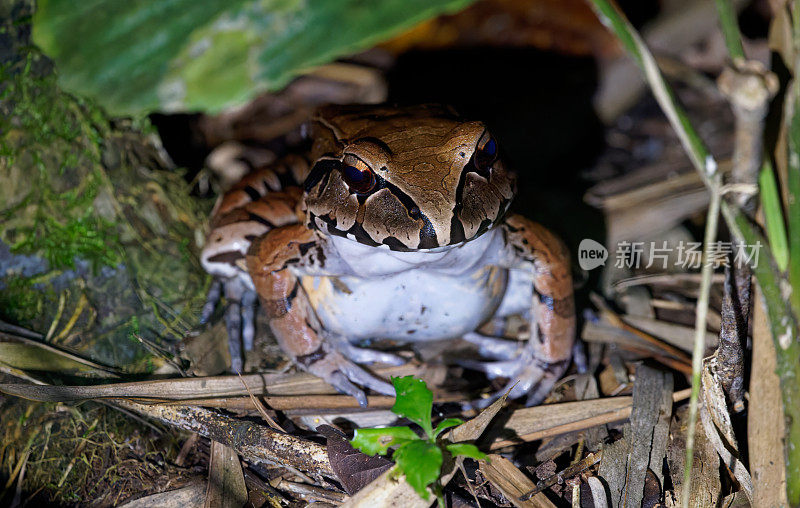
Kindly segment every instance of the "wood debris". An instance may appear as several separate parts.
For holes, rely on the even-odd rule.
[[[500,490],[505,497],[517,508],[555,508],[554,504],[542,493],[527,494],[535,490],[535,484],[507,459],[499,455],[493,454],[488,457],[489,461],[481,461],[480,468],[481,473]]]

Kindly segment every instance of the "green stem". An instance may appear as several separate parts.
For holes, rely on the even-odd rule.
[[[730,0],[716,0],[717,11],[720,19],[720,24],[729,54],[732,60],[745,59],[744,48],[743,50],[742,39],[738,24],[736,10]]]
[[[788,205],[787,209],[789,248],[789,264],[788,275],[790,284],[793,289],[790,299],[795,314],[800,316],[800,90],[796,81],[789,90],[793,106],[788,135],[788,164],[787,175]]]
[[[759,185],[761,201],[764,213],[767,237],[780,272],[787,270],[789,261],[789,251],[781,199],[775,178],[773,167],[769,159],[765,159],[759,178]]]
[[[710,251],[717,234],[721,193],[720,188],[720,173],[715,173],[711,179],[712,185],[703,246],[700,294],[698,298],[695,326],[694,345],[692,359],[692,389],[690,398],[689,415],[686,442],[686,456],[684,470],[684,480],[682,488],[682,507],[689,508],[691,490],[690,488],[698,405],[699,392],[701,384],[701,376],[705,344],[706,322],[708,310],[711,281],[714,269],[713,263],[709,258]]]

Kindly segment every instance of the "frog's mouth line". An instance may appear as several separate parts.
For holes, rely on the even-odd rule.
[[[450,240],[444,245],[440,244],[434,227],[430,220],[420,209],[411,197],[395,185],[376,173],[376,185],[367,194],[349,193],[356,196],[361,207],[365,205],[370,196],[384,189],[389,191],[402,205],[408,214],[423,223],[418,229],[419,241],[416,247],[410,247],[394,236],[388,236],[381,242],[376,241],[363,227],[361,221],[357,218],[348,230],[339,229],[337,219],[327,214],[318,215],[308,210],[308,227],[333,235],[342,237],[369,246],[389,249],[398,252],[437,251],[464,244],[481,236],[502,220],[511,203],[511,199],[505,199],[500,203],[496,218],[484,218],[475,232],[470,238],[466,238],[464,225],[459,215],[463,207],[461,196],[464,191],[467,173],[476,172],[472,160],[463,168],[456,191],[456,204],[451,212]],[[316,164],[303,186],[307,196],[315,192],[318,197],[329,183],[331,173],[337,170],[339,161],[335,159],[322,159]]]
[[[384,238],[384,243],[378,243],[364,230],[360,223],[356,222],[349,230],[342,230],[338,228],[336,219],[327,214],[318,216],[309,212],[309,222],[307,226],[310,228],[316,229],[328,234],[373,247],[381,248],[399,252],[425,252],[436,253],[452,249],[473,241],[482,236],[489,231],[492,230],[497,222],[490,223],[485,229],[481,229],[477,234],[470,238],[456,243],[450,243],[445,245],[427,248],[409,248],[393,237]]]

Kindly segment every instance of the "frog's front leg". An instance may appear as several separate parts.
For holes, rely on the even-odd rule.
[[[510,378],[509,384],[499,395],[510,389],[512,398],[528,395],[528,405],[538,404],[546,397],[568,366],[575,337],[576,323],[571,272],[568,251],[562,242],[552,233],[542,226],[519,215],[509,215],[503,225],[506,247],[504,266],[513,271],[523,271],[524,279],[532,276],[532,287],[509,287],[510,291],[527,291],[525,295],[510,295],[524,298],[525,314],[531,323],[528,341],[512,359],[482,364],[481,368],[489,374]],[[507,357],[511,348],[490,344],[486,337],[474,334],[473,338],[483,350],[497,352],[499,357]]]
[[[349,345],[344,338],[333,336],[323,328],[296,273],[304,267],[319,268],[319,264],[325,262],[320,236],[300,223],[272,230],[252,244],[247,257],[247,267],[268,318],[270,327],[282,349],[287,352],[299,367],[325,380],[341,392],[354,396],[362,406],[366,406],[366,396],[358,384],[387,395],[394,395],[394,390],[390,384],[361,368],[343,354],[342,345],[346,344],[344,352]]]

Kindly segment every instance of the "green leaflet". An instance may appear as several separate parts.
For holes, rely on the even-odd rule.
[[[405,417],[421,426],[429,438],[433,438],[433,432],[431,420],[432,401],[433,397],[432,392],[428,389],[426,384],[423,380],[414,378],[413,376],[407,376],[403,377],[393,377],[392,380],[396,393],[396,400],[391,411],[400,416]]]
[[[426,487],[438,480],[443,459],[442,450],[436,445],[427,441],[418,440],[410,442],[396,450],[393,456],[399,471],[406,475],[406,480],[422,498],[426,500],[430,497]]]
[[[458,418],[449,418],[440,422],[436,427],[434,431],[434,436],[438,437],[443,431],[449,428],[460,425],[465,422]]]
[[[432,486],[440,507],[444,505],[441,486],[438,482],[443,460],[443,446],[454,456],[464,456],[480,460],[487,456],[470,443],[449,443],[436,440],[440,433],[449,428],[460,425],[463,421],[457,418],[449,418],[440,422],[434,431],[431,424],[432,394],[425,382],[412,376],[391,378],[396,392],[396,399],[392,411],[400,416],[408,418],[422,427],[425,431],[427,437],[421,438],[408,427],[396,427],[365,429],[357,429],[354,438],[349,442],[353,447],[369,455],[386,454],[390,447],[395,447],[392,457],[396,463],[396,472],[405,475],[407,481],[423,499],[427,500],[429,496],[428,486]]]
[[[356,429],[354,437],[350,442],[352,446],[366,454],[371,455],[379,454],[384,456],[387,452],[389,447],[401,445],[413,440],[417,440],[420,438],[409,427],[389,427],[387,428],[378,428]]]
[[[446,449],[454,456],[465,456],[477,460],[486,459],[486,454],[480,451],[475,445],[467,443],[454,443],[446,445]]]

